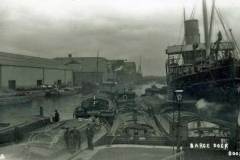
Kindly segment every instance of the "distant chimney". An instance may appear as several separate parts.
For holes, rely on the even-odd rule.
[[[72,54],[68,54],[68,58],[72,58]]]

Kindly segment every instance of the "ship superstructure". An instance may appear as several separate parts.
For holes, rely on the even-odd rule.
[[[222,102],[225,101],[231,101],[235,96],[238,86],[240,83],[240,63],[238,57],[238,53],[239,49],[236,42],[231,29],[227,29],[220,12],[215,5],[215,1],[213,1],[210,22],[207,13],[206,1],[203,0],[204,42],[200,41],[199,21],[196,19],[184,19],[184,43],[180,45],[169,46],[166,51],[168,58],[166,65],[166,71],[168,87],[168,99],[172,101],[174,90],[179,89],[184,89],[185,97],[190,97],[197,100],[203,98],[212,101]],[[224,32],[218,31],[217,35],[213,36],[213,27],[215,16],[219,19]]]

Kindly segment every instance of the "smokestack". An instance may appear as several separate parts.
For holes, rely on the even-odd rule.
[[[200,43],[200,39],[199,26],[198,20],[194,19],[190,19],[192,20],[185,20],[184,24],[185,28],[185,43],[188,44],[198,44]]]

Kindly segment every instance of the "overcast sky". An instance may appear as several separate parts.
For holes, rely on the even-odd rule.
[[[165,50],[168,45],[173,45],[181,42],[182,36],[182,30],[183,8],[185,7],[188,18],[195,5],[196,13],[195,17],[201,19],[201,0],[102,0],[0,0],[0,50],[8,52],[30,55],[50,58],[64,56],[71,52],[75,56],[96,56],[98,50],[100,51],[100,55],[112,59],[119,58],[133,60],[139,63],[139,57],[142,56],[143,64],[142,66],[144,75],[163,75],[165,72],[165,63],[166,59]],[[227,22],[232,28],[237,40],[240,38],[240,0],[217,0],[216,2]],[[217,24],[215,28],[220,28]]]

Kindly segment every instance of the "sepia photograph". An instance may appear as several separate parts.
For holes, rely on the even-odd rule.
[[[0,0],[0,160],[235,160],[240,159],[240,18],[240,0],[235,0]]]

